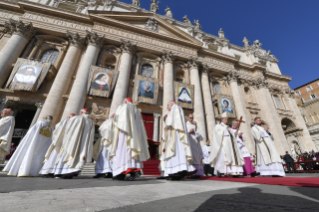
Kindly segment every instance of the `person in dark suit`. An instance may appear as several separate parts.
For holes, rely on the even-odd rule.
[[[294,164],[294,160],[291,156],[290,153],[289,155],[287,150],[286,153],[283,158],[287,165],[287,169],[290,174],[291,170],[290,172],[291,168],[294,174],[295,173]]]

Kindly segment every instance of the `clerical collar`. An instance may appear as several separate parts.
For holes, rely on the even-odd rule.
[[[232,129],[237,130],[236,128],[232,127]]]
[[[211,146],[209,145],[205,144],[207,145],[205,146]]]

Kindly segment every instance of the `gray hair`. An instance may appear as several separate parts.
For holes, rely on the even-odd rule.
[[[233,120],[232,122],[232,126],[235,122],[239,122],[237,120]]]

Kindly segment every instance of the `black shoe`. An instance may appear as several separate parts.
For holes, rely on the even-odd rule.
[[[67,176],[61,178],[65,179],[73,179],[73,178],[72,174],[71,176]]]
[[[222,173],[221,173],[217,171],[217,175],[220,179],[222,177]]]
[[[134,172],[130,173],[132,177],[137,178],[141,176],[142,175],[140,171],[136,172]]]
[[[112,173],[108,173],[108,174],[103,177],[105,178],[113,178],[113,174]]]
[[[116,180],[125,180],[126,175],[125,174],[122,174],[115,176]]]
[[[105,176],[105,174],[98,174],[93,177],[94,178],[100,178]]]
[[[162,180],[167,179],[169,177],[165,177],[161,176],[162,177],[158,177],[155,179]]]

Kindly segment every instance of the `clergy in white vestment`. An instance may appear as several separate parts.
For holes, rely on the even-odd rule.
[[[112,144],[108,148],[110,152],[110,159],[112,163],[113,173],[113,179],[122,180],[134,180],[135,178],[140,176],[140,171],[143,167],[143,161],[149,160],[150,156],[148,148],[147,136],[143,120],[140,112],[134,104],[132,104],[132,98],[126,98],[123,102],[123,104],[118,107],[115,114],[113,128],[113,140]]]
[[[210,140],[207,140],[206,142],[206,146],[205,144],[203,148],[204,164],[204,173],[206,176],[210,176],[207,174],[212,174],[210,175],[214,176],[213,170],[215,169],[212,167],[211,168],[209,157],[210,159],[210,150],[211,152]]]
[[[214,169],[214,174],[220,177],[223,175],[232,175],[233,177],[237,177],[242,178],[243,172],[244,159],[243,158],[240,149],[239,149],[235,138],[237,134],[234,134],[232,130],[227,126],[228,118],[228,113],[224,112],[222,115],[221,123],[216,125],[214,131],[214,135],[211,147],[210,163]]]
[[[71,179],[75,176],[78,176],[86,163],[92,161],[93,155],[93,144],[94,140],[95,128],[94,124],[91,118],[89,117],[87,108],[84,108],[80,111],[80,115],[75,116],[68,120],[65,127],[65,131],[60,152],[56,162],[56,166],[54,174],[55,177],[61,177],[64,179]]]
[[[174,101],[170,101],[167,107],[169,111],[165,123],[167,132],[167,136],[165,139],[165,147],[163,150],[164,154],[163,155],[165,161],[165,165],[164,176],[168,176],[172,180],[179,180],[183,179],[187,175],[191,176],[193,174],[197,172],[192,163],[193,158],[190,146],[189,138],[184,115],[183,109]]]
[[[6,155],[7,155],[10,153],[12,137],[14,129],[15,123],[15,118],[14,118],[12,109],[8,108],[6,108],[1,111],[0,128],[0,163],[5,159]]]
[[[191,150],[193,159],[192,162],[192,164],[197,171],[192,177],[193,178],[199,178],[199,177],[204,175],[203,164],[203,160],[204,158],[202,148],[200,143],[203,139],[202,135],[199,134],[197,130],[197,124],[194,120],[194,118],[193,114],[189,114],[187,123],[186,124],[187,129],[188,133]]]
[[[285,176],[285,173],[282,165],[282,161],[273,141],[270,136],[261,125],[262,122],[259,116],[254,119],[255,124],[252,128],[252,134],[254,138],[256,145],[256,167],[255,167],[257,172],[260,172],[260,175],[265,176],[275,176],[273,177],[281,176]]]
[[[162,134],[161,139],[161,141],[158,150],[158,154],[160,161],[160,163],[158,167],[161,174],[161,176],[159,177],[157,177],[157,179],[162,180],[162,179],[166,179],[168,178],[164,176],[165,170],[165,163],[163,150],[165,149],[166,145],[167,129],[165,126]],[[167,113],[163,118],[164,126],[167,117]]]
[[[244,176],[251,175],[251,177],[254,177],[258,175],[255,170],[253,166],[252,162],[250,158],[250,154],[244,143],[246,140],[246,139],[243,134],[238,128],[239,122],[236,120],[235,119],[232,123],[232,128],[234,135],[237,131],[236,141],[237,139],[237,144],[241,152],[245,162],[245,165],[243,166],[244,172],[243,174]]]
[[[75,114],[71,113],[68,117],[57,124],[52,137],[52,143],[46,153],[45,157],[44,164],[39,174],[48,177],[53,177],[54,173],[56,169],[56,161],[58,157],[58,156],[61,152],[61,149],[65,132],[65,128],[67,123],[69,119],[75,116]]]
[[[53,116],[46,116],[43,121],[39,121],[33,126],[28,130],[28,132],[20,143],[17,149],[12,156],[3,170],[3,171],[8,172],[8,175],[13,176],[23,177],[30,176],[39,176],[39,172],[43,164],[44,158],[45,160],[45,155],[49,147],[52,142],[52,137],[53,129],[52,122]]]
[[[113,126],[113,122],[115,114],[112,114],[110,118],[103,122],[99,129],[100,136],[99,138],[94,145],[93,150],[93,158],[96,162],[95,166],[95,170],[96,176],[92,177],[94,178],[98,178],[103,177],[108,178],[112,178],[112,164],[109,158],[110,155],[108,149],[107,149],[112,143]]]

